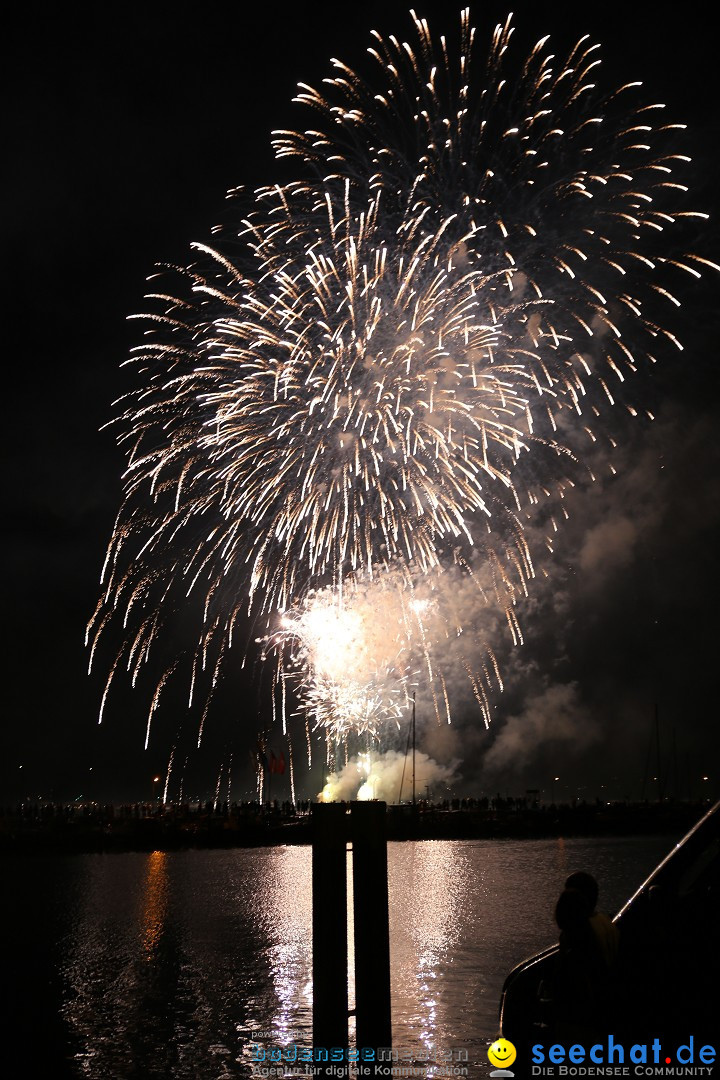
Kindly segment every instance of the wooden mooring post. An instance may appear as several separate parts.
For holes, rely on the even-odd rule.
[[[386,803],[373,802],[351,802],[349,814],[343,804],[318,804],[313,806],[312,878],[313,894],[313,1048],[348,1048],[347,872],[346,855],[348,842],[352,845],[355,984],[356,1050],[374,1050],[374,1060],[362,1061],[370,1070],[364,1075],[375,1076],[379,1049],[392,1047],[386,816]],[[337,1075],[338,1062],[315,1061],[317,1075]]]

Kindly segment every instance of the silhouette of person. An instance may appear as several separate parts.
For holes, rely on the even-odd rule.
[[[579,871],[570,875],[565,883],[565,889],[577,891],[585,897],[590,909],[589,921],[603,962],[608,973],[617,965],[619,945],[619,931],[608,915],[596,910],[599,891],[596,879],[590,873]]]
[[[598,917],[594,909],[597,898],[597,884],[590,874],[571,875],[556,904],[555,917],[559,930],[559,949],[552,997],[556,1035],[581,1040],[604,1027],[611,1012],[612,996],[611,978],[617,955],[617,931],[606,915]]]

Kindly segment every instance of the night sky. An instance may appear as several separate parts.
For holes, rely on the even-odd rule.
[[[317,85],[329,72],[331,55],[361,66],[371,28],[403,37],[411,31],[405,3],[390,0],[352,8],[327,2],[292,5],[214,5],[183,14],[166,5],[103,9],[81,16],[65,6],[41,17],[23,7],[6,35],[3,199],[5,431],[5,705],[0,748],[0,801],[31,797],[110,799],[151,797],[153,775],[164,774],[178,716],[165,714],[149,751],[142,750],[148,701],[119,691],[101,728],[96,724],[104,673],[88,678],[83,629],[95,606],[102,560],[120,499],[123,460],[104,424],[114,417],[113,401],[130,387],[120,367],[140,330],[126,316],[142,309],[146,278],[156,262],[186,262],[191,240],[209,241],[211,227],[224,217],[226,189],[281,181],[286,175],[273,159],[269,132],[303,123],[291,100],[298,80]],[[558,793],[640,797],[656,703],[661,723],[663,779],[669,794],[718,793],[717,667],[718,397],[718,279],[709,274],[697,289],[688,289],[675,327],[686,348],[682,354],[668,351],[651,385],[636,388],[658,417],[654,424],[619,425],[618,478],[577,494],[570,522],[557,542],[554,572],[525,614],[526,644],[512,661],[491,737],[474,717],[426,738],[425,747],[441,761],[457,760],[458,794],[544,788],[559,774]],[[715,46],[695,3],[676,9],[677,24],[658,17],[656,6],[612,3],[564,14],[515,5],[517,32],[527,45],[549,32],[561,52],[586,31],[602,42],[605,86],[639,79],[691,129],[687,142],[695,162],[694,206],[714,215],[696,237],[703,254],[718,260],[718,111]],[[248,751],[268,709],[262,680],[247,671],[209,717],[207,739],[193,769],[192,794],[210,795],[220,763],[235,755],[234,795],[251,795]],[[455,29],[460,8],[440,3],[416,5],[437,32]],[[483,41],[507,9],[492,2],[472,10]],[[318,790],[299,764],[297,778],[301,794]]]

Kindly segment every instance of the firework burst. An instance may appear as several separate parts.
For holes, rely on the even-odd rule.
[[[498,638],[498,623],[507,611],[514,611],[514,598],[500,593],[500,581],[486,562],[477,574],[458,552],[449,564],[423,571],[406,565],[375,568],[373,573],[362,572],[345,580],[341,593],[332,586],[308,593],[278,620],[278,628],[261,642],[277,659],[277,683],[281,700],[285,695],[284,680],[292,682],[299,711],[314,728],[324,729],[333,743],[343,743],[351,734],[377,739],[392,721],[399,726],[414,692],[432,704],[436,720],[451,722],[451,699],[458,700],[464,683],[471,690],[487,727],[490,721],[489,688],[503,686],[492,642]],[[509,627],[516,641],[520,640],[520,628],[515,618]]]
[[[429,653],[447,647],[448,632],[428,635],[405,601],[390,620],[393,651],[360,648],[365,670],[351,666],[347,681],[326,670],[312,620],[357,616],[360,595],[390,574],[390,593],[418,594],[420,578],[438,582],[448,567],[491,567],[494,595],[517,635],[514,605],[534,574],[524,526],[539,517],[538,504],[560,495],[584,441],[605,438],[604,408],[622,397],[624,382],[665,343],[680,344],[663,323],[663,310],[676,306],[672,275],[699,275],[703,260],[681,252],[681,219],[698,215],[684,208],[686,157],[671,149],[679,127],[665,121],[662,105],[637,104],[638,83],[604,94],[597,88],[597,48],[583,39],[561,63],[541,41],[521,63],[512,57],[510,22],[496,29],[485,68],[476,78],[475,35],[465,11],[458,58],[416,17],[414,42],[378,39],[369,51],[380,68],[366,80],[338,62],[324,94],[303,86],[298,99],[316,112],[312,129],[275,134],[277,156],[299,160],[305,180],[259,191],[240,229],[220,231],[213,246],[197,245],[198,262],[180,272],[179,289],[154,293],[147,340],[133,355],[141,385],[125,399],[117,424],[128,461],[124,500],[109,549],[102,598],[89,632],[93,645],[116,611],[129,631],[121,656],[135,681],[161,631],[164,615],[194,593],[202,597],[190,684],[202,670],[214,688],[239,621],[284,611],[285,624],[268,635],[275,644],[290,644],[294,668],[308,675],[303,710],[337,734],[377,728],[397,715],[419,654],[435,688],[440,669]],[[482,641],[466,668],[487,721],[492,647]],[[152,702],[150,718],[171,672],[165,671]]]

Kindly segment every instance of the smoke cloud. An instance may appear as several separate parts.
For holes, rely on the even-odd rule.
[[[551,753],[561,747],[572,745],[574,752],[584,751],[600,737],[600,729],[580,700],[576,683],[550,685],[542,692],[528,698],[525,709],[519,714],[510,716],[488,751],[484,762],[485,770],[490,773],[508,769],[519,770],[529,763],[540,747]]]
[[[369,752],[353,757],[339,773],[329,776],[320,797],[325,802],[376,799],[390,803],[408,801],[412,796],[412,766],[411,757],[397,751],[390,751],[383,753]],[[432,796],[439,793],[433,789],[440,785],[444,787],[454,781],[457,762],[453,761],[446,765],[439,764],[423,752],[417,751],[416,756],[416,792],[423,796],[428,788]]]

